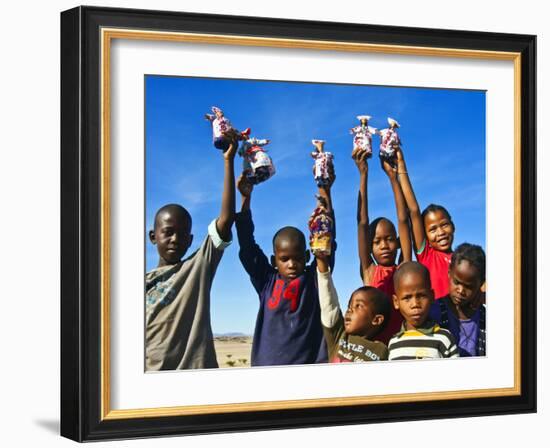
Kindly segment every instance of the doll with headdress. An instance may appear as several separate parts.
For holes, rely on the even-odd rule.
[[[244,139],[246,135],[251,129],[247,129],[241,133],[234,128],[229,120],[221,109],[213,105],[212,110],[213,114],[205,114],[204,118],[212,123],[213,141],[215,147],[225,152],[229,147],[231,143]]]
[[[330,257],[331,252],[334,223],[333,219],[327,208],[326,200],[320,196],[316,196],[318,201],[316,207],[310,217],[308,222],[308,226],[310,234],[310,247],[313,254],[322,254]]]
[[[401,141],[396,129],[400,127],[398,122],[393,119],[388,117],[389,128],[378,131],[379,135],[381,136],[380,153],[380,157],[388,161],[393,165],[395,161],[395,156],[396,148],[401,145]]]
[[[275,174],[275,168],[271,158],[263,147],[271,142],[269,139],[258,139],[253,137],[249,137],[249,129],[247,133],[243,132],[244,140],[243,140],[239,149],[239,153],[243,158],[243,173],[251,184],[258,184],[267,180]]]
[[[356,117],[360,121],[360,125],[355,127],[350,130],[350,133],[354,135],[353,144],[353,150],[361,149],[366,151],[366,158],[372,157],[372,135],[378,131],[375,128],[368,126],[368,122],[371,118],[371,116],[365,115],[360,115]]]
[[[325,151],[324,148],[325,141],[321,140],[313,139],[312,142],[316,149],[310,154],[315,161],[314,166],[314,177],[317,184],[320,187],[327,186],[330,182],[330,173],[331,167],[333,163],[333,157],[332,153]]]

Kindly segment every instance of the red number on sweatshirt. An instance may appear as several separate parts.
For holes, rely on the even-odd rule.
[[[274,285],[271,297],[268,301],[268,308],[273,309],[277,308],[281,300],[281,296],[286,300],[290,300],[290,311],[293,312],[297,310],[298,304],[299,290],[300,280],[296,279],[292,280],[285,288],[284,285],[284,281],[281,279],[277,279]]]

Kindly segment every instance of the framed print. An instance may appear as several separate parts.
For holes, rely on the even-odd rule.
[[[104,8],[80,7],[61,13],[62,321],[61,434],[77,441],[536,412],[536,269],[535,36]],[[420,281],[408,310],[407,280]],[[392,271],[384,287],[372,280]]]

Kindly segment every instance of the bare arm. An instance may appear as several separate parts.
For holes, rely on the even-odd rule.
[[[327,212],[333,214],[333,207],[331,195],[331,188],[336,178],[333,165],[329,165],[329,181],[328,185],[322,187],[318,187],[318,195],[324,199],[327,208]]]
[[[370,281],[370,277],[369,273],[372,262],[370,255],[371,242],[369,232],[368,199],[367,189],[368,179],[368,165],[366,161],[366,150],[356,149],[352,153],[352,157],[359,171],[360,177],[360,181],[358,197],[357,211],[358,248],[361,270],[361,274],[363,282],[366,286]]]
[[[397,169],[399,180],[407,206],[409,210],[412,228],[413,243],[416,251],[422,246],[425,240],[425,231],[420,209],[413,190],[408,173],[406,165],[401,148],[398,148],[396,153],[397,155]]]
[[[216,227],[220,236],[224,241],[228,241],[231,237],[231,227],[233,224],[235,217],[235,189],[234,166],[234,158],[236,153],[237,145],[234,141],[223,155],[224,159],[224,184],[222,196],[222,201],[220,214],[216,222]]]
[[[405,198],[397,177],[397,170],[390,165],[386,160],[381,160],[382,168],[389,178],[393,193],[396,207],[398,226],[398,233],[400,241],[402,260],[399,262],[411,261],[412,257],[411,239],[409,225],[409,218]]]

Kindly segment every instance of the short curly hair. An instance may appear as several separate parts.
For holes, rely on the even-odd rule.
[[[468,243],[461,243],[454,251],[451,258],[450,268],[458,265],[463,261],[467,261],[477,269],[480,277],[481,283],[485,282],[486,270],[486,256],[481,246]]]

